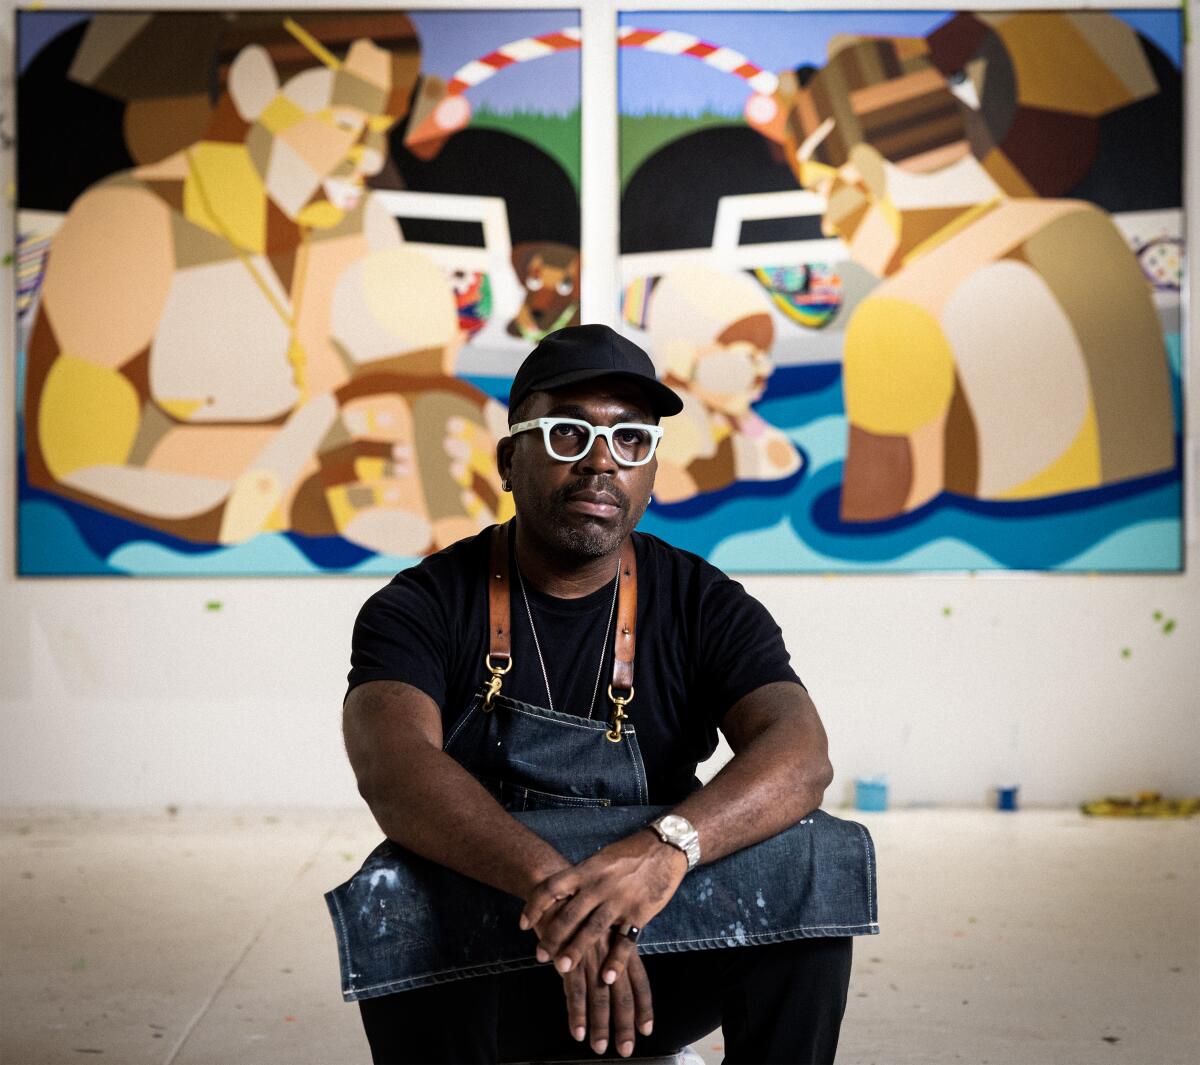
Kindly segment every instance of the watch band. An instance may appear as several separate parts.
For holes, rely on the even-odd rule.
[[[676,814],[668,814],[655,820],[648,825],[659,837],[662,841],[681,850],[687,858],[689,872],[698,865],[700,857],[700,846],[698,832],[686,819]],[[669,819],[678,820],[688,827],[682,831],[668,831],[662,823]]]

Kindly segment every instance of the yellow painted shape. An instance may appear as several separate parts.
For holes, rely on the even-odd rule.
[[[1089,399],[1084,420],[1074,440],[1058,458],[1032,478],[999,494],[998,498],[1011,500],[1038,497],[1098,486],[1102,481],[1099,430],[1094,404]]]
[[[284,18],[283,22],[284,28],[316,58],[330,69],[337,70],[341,67],[341,63],[318,39],[305,29],[293,18],[289,16]]]
[[[297,217],[297,221],[302,225],[312,228],[321,229],[331,228],[341,222],[344,217],[344,211],[327,201],[321,201],[316,203],[310,204],[303,208]]]
[[[288,519],[282,504],[278,504],[267,519],[261,531],[266,532],[280,532],[285,531],[289,528]]]
[[[204,405],[202,400],[181,398],[174,398],[168,399],[155,397],[156,404],[177,421],[187,422],[196,411]]]
[[[266,196],[262,182],[244,145],[202,142],[188,151],[190,167],[184,186],[184,214],[188,220],[223,237],[242,249],[261,252],[265,245]]]
[[[119,372],[65,353],[57,358],[50,370],[42,393],[38,415],[38,442],[44,461],[56,480],[77,470],[96,465],[123,465],[127,459],[140,423],[140,401],[136,390],[130,381]]]
[[[357,514],[359,509],[351,500],[346,485],[338,485],[326,490],[325,495],[335,526],[339,530],[345,529]]]
[[[354,461],[354,472],[356,480],[362,482],[369,482],[383,480],[386,475],[386,461],[380,458],[360,457]]]
[[[997,27],[997,32],[1003,41],[1014,64],[1019,103],[1025,106],[1062,111],[1093,117],[1098,117],[1130,102],[1130,91],[1096,53],[1066,17],[1055,13],[1039,12],[1018,14]]]
[[[510,494],[506,493],[501,495],[495,517],[496,522],[502,524],[515,516],[516,510],[514,497]]]
[[[258,121],[272,133],[278,133],[287,129],[299,122],[307,116],[305,111],[284,95],[278,94],[264,110],[259,117]]]
[[[881,435],[905,435],[946,414],[954,389],[954,355],[936,318],[917,305],[893,298],[881,297],[864,300],[852,317],[846,331],[843,376],[846,411],[851,424]]]

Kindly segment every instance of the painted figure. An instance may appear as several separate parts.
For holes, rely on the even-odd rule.
[[[1108,214],[1084,200],[1046,199],[1071,189],[1093,161],[1063,147],[1072,137],[1096,148],[1103,116],[1152,97],[1160,86],[1134,30],[1114,17],[1093,13],[979,14],[954,18],[928,38],[834,39],[827,65],[807,79],[790,73],[780,76],[778,123],[765,131],[783,143],[798,180],[825,197],[824,230],[845,240],[855,260],[883,280],[854,311],[846,331],[843,384],[850,430],[841,503],[843,520],[872,522],[914,510],[946,490],[983,499],[1019,500],[1087,489],[1171,469],[1175,461],[1170,382],[1161,327],[1145,275]]]
[[[507,326],[508,333],[534,343],[556,329],[579,324],[580,287],[580,255],[577,247],[553,242],[525,242],[514,247],[512,255],[513,269],[525,292],[525,299],[517,315]]]
[[[665,379],[683,401],[683,412],[672,421],[660,447],[655,497],[658,502],[677,502],[742,481],[778,480],[796,473],[803,460],[789,438],[753,410],[774,368],[770,353],[774,333],[768,298],[746,275],[730,274],[700,265],[678,267],[659,281],[649,298],[646,325],[651,347]]]
[[[440,268],[403,245],[395,222],[363,187],[385,164],[388,130],[408,113],[419,68],[418,41],[407,18],[390,15],[318,15],[232,29],[223,42],[218,72],[222,90],[202,138],[160,159],[101,180],[75,201],[50,249],[40,311],[29,342],[26,416],[31,484],[192,541],[231,544],[265,531],[290,530],[313,536],[339,535],[372,550],[403,555],[421,554],[476,531],[506,509],[489,459],[497,437],[505,432],[503,407],[449,375],[462,337],[454,293]]]

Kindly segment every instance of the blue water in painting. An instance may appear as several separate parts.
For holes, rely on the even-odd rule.
[[[680,504],[651,505],[639,528],[703,556],[730,572],[949,571],[996,569],[1087,571],[1170,571],[1182,568],[1180,448],[1174,471],[1089,491],[1018,503],[990,503],[945,494],[912,514],[873,524],[842,523],[837,514],[847,432],[838,364],[777,369],[756,409],[763,417],[786,432],[805,457],[804,467],[789,480],[762,485],[742,484]],[[24,476],[24,453],[18,453],[19,572],[26,575],[76,574],[219,575],[391,574],[416,560],[373,554],[337,538],[308,538],[292,534],[264,534],[233,548],[193,544],[31,488]],[[1177,441],[1182,423],[1179,336],[1168,336]],[[482,390],[502,401],[507,398],[508,378],[470,378]]]

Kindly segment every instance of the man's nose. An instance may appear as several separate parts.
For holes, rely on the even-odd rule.
[[[590,472],[613,472],[619,467],[612,454],[607,440],[601,435],[597,434],[589,451],[580,458],[578,462],[582,470]]]

